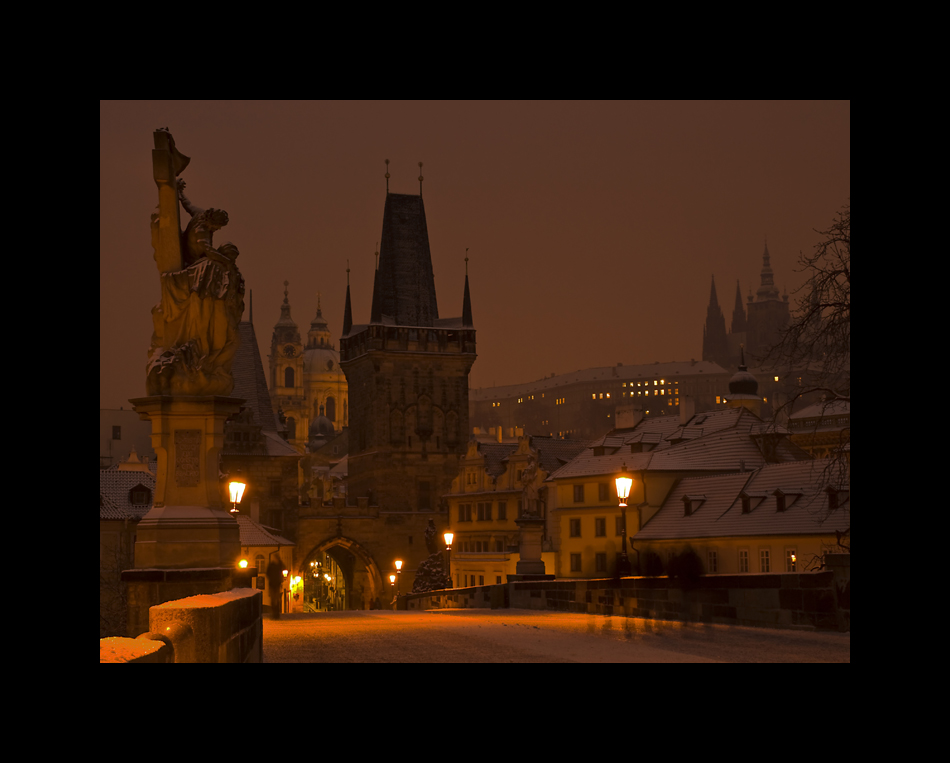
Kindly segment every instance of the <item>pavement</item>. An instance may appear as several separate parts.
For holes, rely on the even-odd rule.
[[[417,612],[355,611],[284,615],[278,620],[264,619],[264,662],[435,662],[439,663],[488,662],[684,663],[688,662],[850,662],[850,633],[769,629],[528,610],[452,609]]]

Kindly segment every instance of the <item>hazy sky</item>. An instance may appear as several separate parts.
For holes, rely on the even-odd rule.
[[[712,275],[729,326],[738,278],[744,297],[757,287],[766,236],[777,286],[792,293],[801,281],[794,269],[799,251],[809,251],[850,196],[850,102],[100,102],[100,408],[116,408],[145,393],[145,365],[151,333],[150,308],[159,301],[159,281],[150,243],[149,217],[158,202],[151,166],[152,130],[167,126],[191,163],[183,173],[189,198],[200,207],[225,208],[231,223],[215,235],[215,242],[233,241],[242,253],[237,263],[253,296],[254,322],[265,362],[287,279],[293,316],[305,338],[321,292],[322,307],[338,346],[349,261],[354,323],[369,322],[375,249],[381,235],[387,157],[392,192],[418,194],[419,161],[423,161],[423,188],[440,317],[461,316],[466,246],[478,353],[471,375],[472,388],[524,382],[588,367],[701,358],[703,326]]]

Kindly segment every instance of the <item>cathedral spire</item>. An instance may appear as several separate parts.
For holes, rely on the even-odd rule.
[[[743,304],[739,282],[737,278],[737,284],[735,301],[731,326],[731,333],[735,334],[747,331],[747,324],[745,312]]]
[[[779,293],[774,284],[773,272],[770,263],[770,257],[766,237],[763,256],[763,266],[761,272],[761,284],[757,292],[757,301],[761,301],[778,299]]]

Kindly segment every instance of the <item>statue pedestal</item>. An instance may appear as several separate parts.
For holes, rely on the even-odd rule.
[[[542,551],[542,538],[545,522],[544,518],[524,517],[514,522],[520,527],[520,559],[516,564],[516,575],[545,575],[545,566],[541,557]]]
[[[128,585],[130,635],[137,636],[143,624],[148,629],[148,607],[186,596],[230,590],[240,551],[240,534],[219,478],[219,454],[223,446],[225,420],[240,409],[245,400],[221,396],[187,397],[155,396],[130,400],[141,418],[152,422],[152,445],[157,457],[156,486],[152,508],[138,524],[134,552],[134,569],[123,572],[122,578]]]

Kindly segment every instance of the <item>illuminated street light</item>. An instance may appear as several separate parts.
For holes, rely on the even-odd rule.
[[[633,481],[632,476],[626,471],[626,467],[624,462],[621,472],[615,479],[619,504],[622,515],[622,552],[617,560],[616,571],[618,577],[631,576],[631,568],[629,560],[627,556],[627,546],[626,539],[627,535],[626,520],[626,514],[627,500],[630,494],[631,488]]]
[[[246,488],[246,483],[240,475],[240,469],[236,475],[229,483],[229,499],[232,503],[231,513],[238,513],[237,505],[241,502]]]
[[[443,533],[443,537],[446,547],[446,574],[451,582],[452,579],[451,574],[450,557],[451,551],[451,547],[454,537],[454,533],[450,530],[448,530]]]

